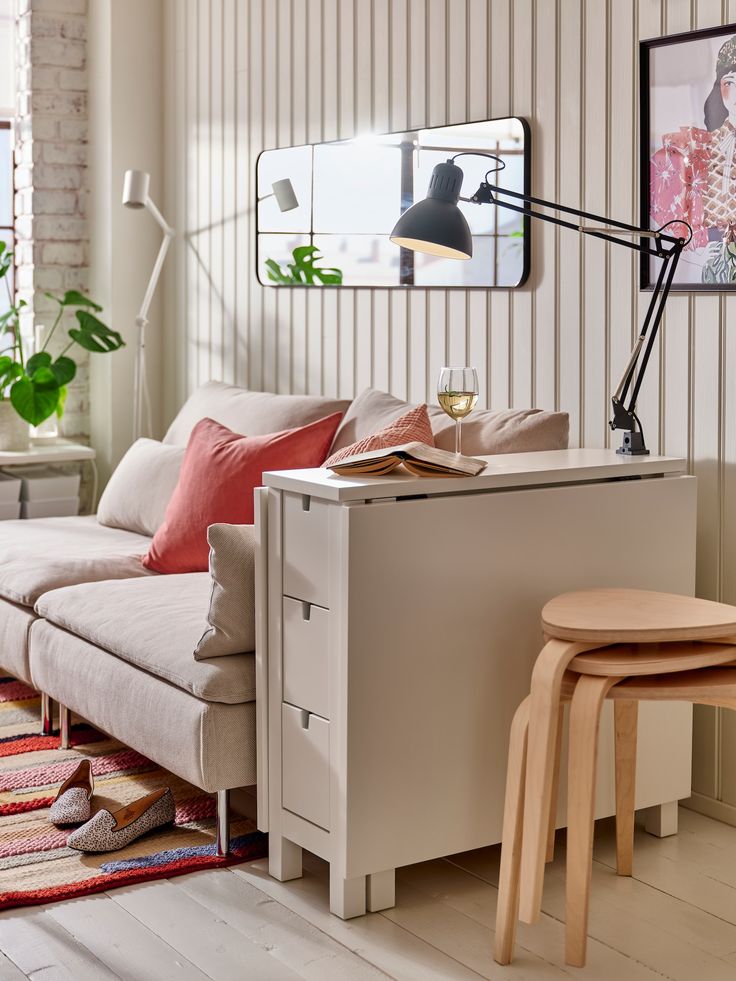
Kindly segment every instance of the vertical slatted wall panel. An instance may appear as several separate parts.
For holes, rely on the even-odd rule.
[[[479,368],[482,405],[559,407],[571,413],[571,445],[611,442],[606,423],[610,390],[619,377],[647,302],[636,290],[636,260],[598,242],[580,242],[563,230],[534,227],[532,278],[524,291],[277,291],[259,286],[255,274],[255,163],[262,148],[515,113],[529,118],[532,128],[533,186],[540,195],[628,220],[638,215],[638,38],[736,20],[736,0],[169,0],[167,7],[167,207],[180,234],[167,273],[167,334],[172,357],[165,386],[169,416],[196,385],[214,376],[258,389],[350,395],[371,383],[413,400],[433,399],[437,370],[447,360],[471,362]],[[736,603],[736,342],[726,327],[736,314],[736,301],[729,297],[673,296],[640,402],[650,446],[685,457],[700,480],[698,593]],[[697,788],[736,806],[736,786],[705,763],[736,758],[736,727],[712,714],[698,718]]]

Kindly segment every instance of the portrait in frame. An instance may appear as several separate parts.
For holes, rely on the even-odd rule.
[[[736,289],[736,24],[640,42],[640,107],[641,225],[656,229],[681,219],[692,227],[692,238],[682,255],[671,289],[691,291],[724,291]],[[660,259],[642,254],[640,286],[647,290],[656,282]],[[673,224],[668,232],[675,233],[679,225]]]

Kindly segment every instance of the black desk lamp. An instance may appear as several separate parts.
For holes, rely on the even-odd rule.
[[[613,416],[609,423],[611,429],[625,429],[622,446],[616,452],[626,455],[648,454],[641,425],[635,411],[638,396],[680,256],[693,234],[687,221],[676,219],[655,230],[644,229],[493,185],[487,183],[489,174],[505,169],[505,162],[493,154],[465,152],[435,166],[430,181],[427,197],[410,207],[401,215],[390,236],[391,241],[404,248],[449,258],[468,259],[472,257],[472,235],[465,217],[457,206],[459,200],[480,204],[493,204],[622,246],[637,252],[662,258],[662,262],[641,331],[621,380],[612,398]],[[453,161],[464,155],[488,157],[497,165],[487,172],[477,191],[469,198],[459,197],[464,173]],[[604,222],[603,227],[587,226],[533,210],[529,205],[537,205],[580,218]],[[687,238],[666,234],[664,230],[677,223],[687,230]],[[498,195],[520,200],[522,204],[500,199]],[[631,241],[629,236],[638,236],[640,241]]]

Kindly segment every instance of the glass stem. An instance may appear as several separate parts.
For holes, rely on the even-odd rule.
[[[457,455],[461,455],[461,419],[456,419],[455,440],[455,452]]]

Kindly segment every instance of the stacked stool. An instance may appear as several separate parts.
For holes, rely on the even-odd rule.
[[[540,918],[544,865],[552,855],[562,724],[562,704],[569,700],[568,807],[566,898],[566,964],[585,966],[589,896],[592,861],[596,761],[601,708],[606,698],[614,701],[616,776],[617,871],[621,875],[631,875],[633,846],[636,749],[638,702],[645,700],[683,701],[736,708],[736,667],[726,666],[736,662],[736,607],[688,597],[635,590],[601,589],[564,594],[543,608],[542,619],[546,643],[534,666],[530,694],[518,708],[511,729],[494,957],[499,964],[511,962],[517,919],[533,924]]]

